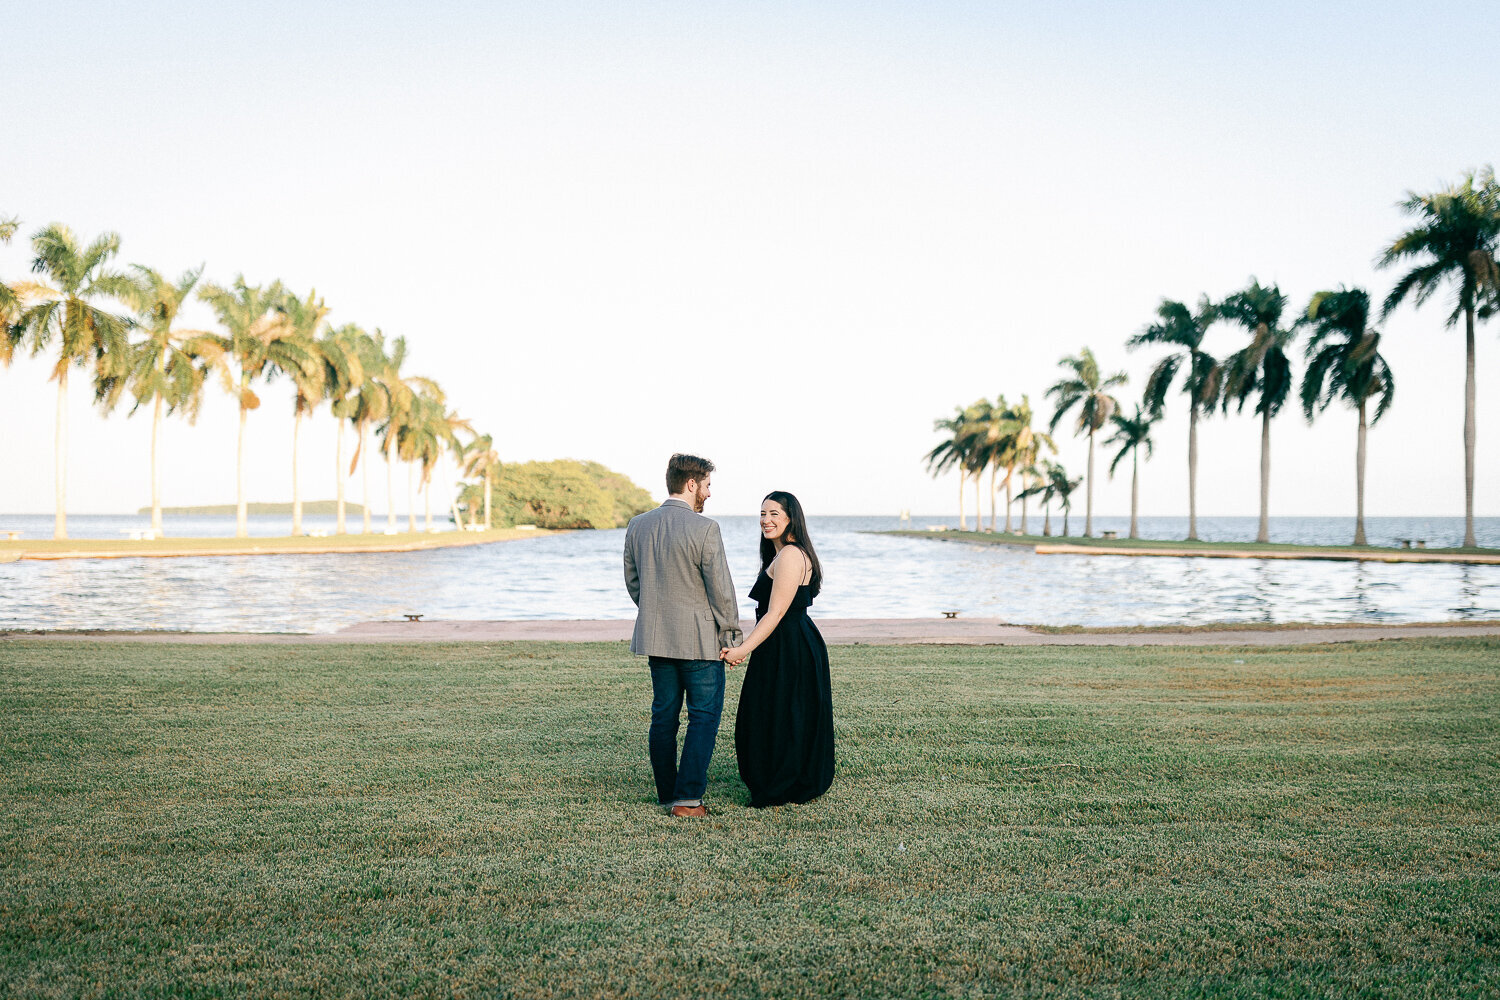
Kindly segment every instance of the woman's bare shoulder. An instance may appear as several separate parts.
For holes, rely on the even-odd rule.
[[[805,574],[810,565],[810,561],[805,553],[796,544],[786,544],[772,561],[766,572],[775,579],[775,570],[780,563],[786,561],[788,567],[798,579]]]

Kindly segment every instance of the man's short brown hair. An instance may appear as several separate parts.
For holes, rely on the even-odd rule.
[[[674,495],[682,493],[689,480],[703,481],[715,470],[712,462],[700,457],[676,452],[669,460],[666,476],[667,493]]]

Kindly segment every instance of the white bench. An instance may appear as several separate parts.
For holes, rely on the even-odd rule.
[[[0,535],[6,536],[9,541],[16,541],[20,539],[24,533],[22,530],[10,529],[0,529]]]
[[[307,537],[323,538],[328,536],[328,533],[326,529],[312,529],[304,532],[304,536]]]
[[[129,536],[130,540],[134,541],[149,540],[155,540],[158,536],[154,529],[148,528],[131,528],[129,529],[119,529],[120,533]]]

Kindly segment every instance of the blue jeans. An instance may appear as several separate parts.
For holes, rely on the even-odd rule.
[[[725,682],[724,662],[716,660],[685,660],[648,656],[653,686],[653,700],[648,742],[650,757],[660,804],[700,804],[706,788],[708,767],[715,744],[722,713]],[[679,766],[677,758],[677,737],[684,697],[688,708],[688,723]]]

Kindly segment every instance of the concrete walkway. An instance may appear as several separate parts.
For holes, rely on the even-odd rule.
[[[1418,638],[1500,636],[1500,622],[1351,626],[1318,626],[1272,629],[1211,629],[1180,631],[1045,633],[991,619],[822,619],[816,621],[827,642],[834,645],[884,645],[941,644],[1033,646],[1274,646]],[[536,620],[532,621],[384,621],[359,623],[332,634],[131,632],[0,632],[0,641],[25,639],[220,644],[369,644],[423,642],[491,642],[522,641],[582,642],[628,642],[634,624],[627,620]]]

